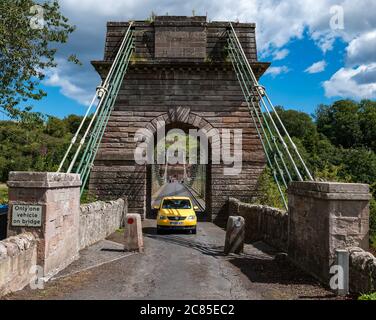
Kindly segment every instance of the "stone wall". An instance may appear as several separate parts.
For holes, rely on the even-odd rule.
[[[123,199],[118,199],[120,200],[105,202],[99,201],[94,203],[81,205],[80,209],[79,228],[79,232],[80,250],[81,250],[93,244],[106,238],[120,228],[122,224],[128,208],[127,201]]]
[[[350,256],[350,291],[354,293],[362,293],[362,294],[374,292],[376,291],[376,258],[370,253],[363,250],[359,248],[349,248]]]
[[[25,233],[17,236],[12,237],[0,242],[0,297],[15,291],[21,290],[29,284],[33,276],[30,272],[32,267],[37,266],[37,239],[32,233]]]
[[[284,211],[274,208],[258,205],[245,204],[234,198],[230,198],[228,204],[228,214],[232,216],[242,216],[245,220],[245,236],[246,241],[251,242],[262,241],[282,251],[287,251],[288,245],[288,214]]]

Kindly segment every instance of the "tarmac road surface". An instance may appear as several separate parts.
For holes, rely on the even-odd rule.
[[[62,273],[58,279],[47,283],[44,290],[34,290],[27,289],[7,297],[5,299],[41,299],[45,300],[112,299],[120,300],[139,299],[159,299],[163,300],[188,299],[198,300],[215,299],[250,299],[254,300],[269,299],[308,299],[312,298],[333,299],[333,295],[324,289],[313,279],[295,268],[269,247],[262,243],[245,245],[245,254],[226,257],[222,254],[226,232],[210,222],[200,222],[197,235],[182,234],[156,235],[156,221],[147,219],[144,223],[145,254],[125,254],[120,251],[123,233],[117,232],[106,241],[83,251],[80,259]],[[87,267],[92,263],[97,262],[98,266]]]

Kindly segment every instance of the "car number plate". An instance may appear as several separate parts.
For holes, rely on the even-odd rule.
[[[170,222],[171,225],[181,225],[184,223],[180,222]]]

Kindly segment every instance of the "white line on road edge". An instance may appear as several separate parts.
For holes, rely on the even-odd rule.
[[[103,262],[93,266],[87,267],[81,270],[78,270],[69,274],[51,278],[50,281],[53,281],[63,279],[77,274],[80,273],[108,264],[112,263],[130,256],[137,254],[138,253],[129,253],[129,254],[118,257],[113,259],[109,261]]]

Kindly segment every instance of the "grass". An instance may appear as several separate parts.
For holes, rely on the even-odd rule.
[[[9,203],[8,202],[8,189],[7,185],[3,184],[0,183],[0,205],[5,204]]]
[[[376,291],[375,293],[363,295],[359,297],[359,300],[369,301],[370,300],[375,300],[376,302]]]

